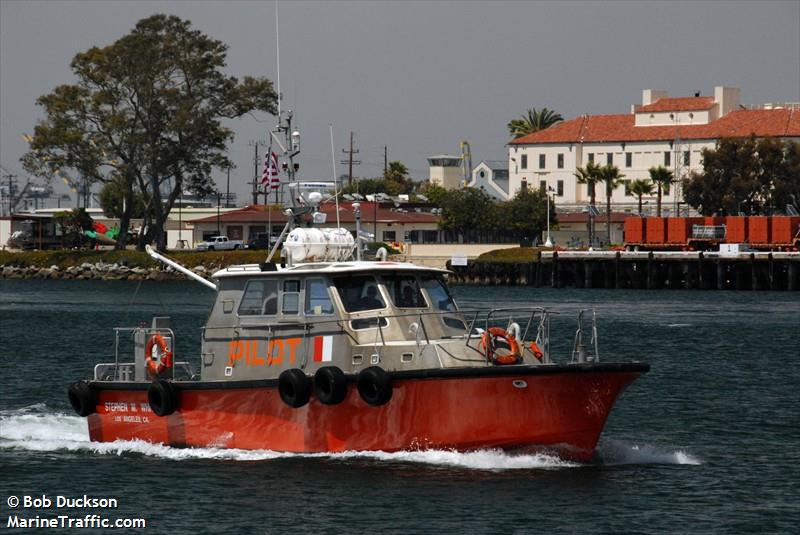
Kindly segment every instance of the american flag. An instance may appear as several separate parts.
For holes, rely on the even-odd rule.
[[[262,176],[262,184],[266,185],[267,183],[271,181],[273,190],[279,188],[279,182],[278,173],[279,175],[277,154],[269,150],[265,156],[264,165]]]

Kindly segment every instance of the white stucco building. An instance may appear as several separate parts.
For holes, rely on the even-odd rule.
[[[579,208],[589,203],[588,186],[578,184],[574,174],[576,169],[592,161],[601,165],[612,164],[618,167],[625,180],[648,179],[650,167],[661,165],[672,170],[677,180],[702,169],[701,149],[713,149],[721,137],[769,136],[800,140],[800,104],[767,104],[760,106],[741,106],[739,88],[717,86],[713,95],[670,98],[665,91],[644,89],[642,104],[632,106],[630,114],[608,115],[584,115],[555,125],[512,141],[508,145],[509,195],[513,196],[520,188],[542,188],[548,186],[555,190],[555,200],[560,208]],[[621,186],[611,195],[615,210],[628,209],[635,210],[637,199]],[[666,216],[674,212],[675,199],[682,200],[680,187],[673,186],[669,194],[662,197],[662,210]],[[601,185],[597,191],[597,205],[605,204],[605,190]],[[654,196],[644,198],[648,209],[655,206]]]

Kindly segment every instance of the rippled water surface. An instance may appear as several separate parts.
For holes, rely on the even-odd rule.
[[[89,443],[85,420],[73,414],[64,394],[68,383],[90,375],[92,366],[113,353],[113,326],[134,326],[154,315],[171,315],[181,355],[197,354],[199,334],[213,296],[197,284],[66,281],[0,281],[0,356],[2,360],[0,408],[0,515],[3,529],[11,511],[5,500],[9,495],[51,495],[115,497],[120,505],[110,516],[147,518],[149,531],[259,533],[530,533],[557,532],[580,533],[796,533],[800,520],[800,299],[796,293],[665,292],[456,287],[454,291],[461,307],[539,305],[563,312],[552,326],[564,336],[553,348],[562,356],[570,349],[574,309],[594,307],[598,314],[602,360],[648,360],[653,369],[630,387],[616,403],[592,464],[571,463],[549,456],[488,450],[465,453],[437,450],[399,453],[351,452],[329,455],[302,455],[268,451],[175,448],[138,442]]]

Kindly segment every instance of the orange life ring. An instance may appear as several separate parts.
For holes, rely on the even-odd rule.
[[[157,377],[166,370],[172,368],[173,364],[172,353],[169,349],[165,339],[159,334],[155,334],[149,338],[145,348],[145,360],[146,368],[152,376]]]
[[[496,327],[492,327],[483,333],[481,340],[481,347],[484,349],[488,348],[488,358],[494,363],[498,365],[516,364],[521,357],[521,353],[519,345],[515,337],[502,328]],[[501,338],[509,345],[508,349],[509,353],[500,355],[495,351],[495,339]]]

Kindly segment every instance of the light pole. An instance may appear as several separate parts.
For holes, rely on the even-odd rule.
[[[218,189],[217,194],[218,201],[217,206],[217,235],[219,236],[221,235],[220,216],[220,207],[221,197],[221,193]]]
[[[547,236],[545,244],[544,243],[545,247],[552,247],[553,245],[550,234],[550,194],[553,190],[551,186],[548,185],[546,189],[547,203]]]

